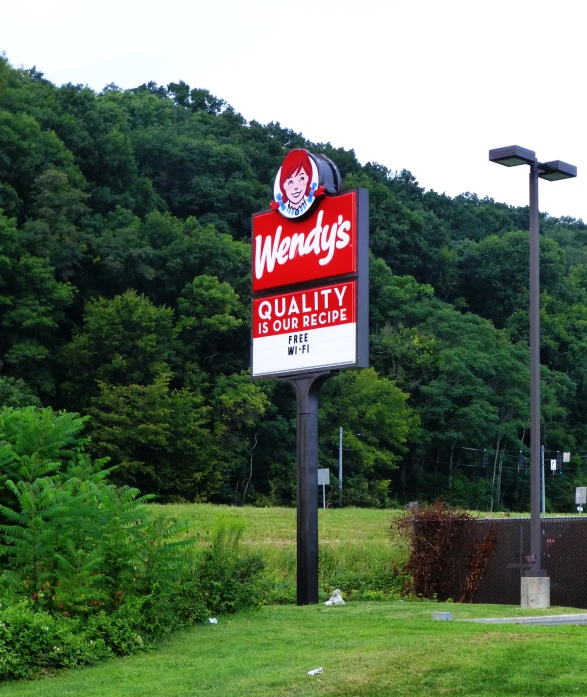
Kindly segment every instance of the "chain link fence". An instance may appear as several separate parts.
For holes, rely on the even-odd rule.
[[[551,582],[551,605],[582,608],[587,608],[587,517],[541,518],[541,567],[546,570]],[[521,577],[529,567],[530,549],[530,518],[509,518],[476,520],[467,528],[476,540],[482,540],[492,529],[496,536],[495,546],[489,557],[486,571],[474,596],[474,602],[520,605]],[[464,576],[466,572],[466,560],[463,558],[459,576]]]

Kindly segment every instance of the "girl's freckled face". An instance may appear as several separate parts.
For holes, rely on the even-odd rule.
[[[291,176],[285,181],[284,186],[288,200],[294,205],[301,202],[303,200],[307,186],[308,176],[304,168],[301,168],[299,172]]]

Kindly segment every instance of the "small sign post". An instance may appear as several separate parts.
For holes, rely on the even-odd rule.
[[[326,379],[344,369],[368,367],[368,191],[360,188],[342,193],[340,171],[328,157],[296,148],[287,154],[275,178],[270,210],[254,214],[252,220],[252,295],[251,378],[256,379],[276,378],[291,383],[297,399],[297,605],[317,604],[318,597],[318,392]]]
[[[551,459],[550,462],[550,467],[553,474],[554,477],[554,472],[556,471],[557,467],[557,460],[555,459]]]
[[[583,511],[583,504],[587,503],[587,487],[576,487],[576,499],[575,503],[577,504],[577,511],[582,514]]]
[[[325,486],[330,484],[330,470],[327,468],[322,468],[317,470],[318,474],[318,485],[323,487],[323,509],[327,508],[326,507],[325,502]]]

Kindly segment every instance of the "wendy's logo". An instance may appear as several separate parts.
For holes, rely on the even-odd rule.
[[[323,155],[314,155],[303,149],[294,149],[286,156],[277,174],[274,184],[274,200],[271,204],[271,208],[278,211],[285,217],[289,219],[299,219],[307,213],[317,199],[326,193],[334,194],[340,192],[340,174],[333,162]]]

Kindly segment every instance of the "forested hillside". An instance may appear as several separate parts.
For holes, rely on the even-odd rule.
[[[11,407],[40,404],[88,415],[89,450],[97,457],[111,456],[119,483],[132,483],[166,501],[206,501],[268,505],[295,502],[295,401],[290,386],[272,381],[252,383],[249,376],[250,215],[269,206],[273,179],[286,151],[297,146],[330,156],[340,168],[346,188],[361,186],[370,190],[371,290],[371,369],[344,373],[326,383],[321,393],[320,466],[337,466],[339,425],[344,428],[345,503],[374,506],[437,497],[484,510],[529,509],[528,443],[529,397],[528,305],[528,212],[467,193],[454,198],[423,189],[408,171],[397,173],[375,163],[359,164],[354,152],[315,142],[279,125],[248,121],[221,99],[181,82],[160,87],[152,82],[127,91],[110,84],[99,94],[81,85],[54,86],[37,69],[16,69],[0,57],[0,403]],[[541,217],[542,359],[542,413],[547,459],[564,450],[573,454],[562,473],[547,477],[547,499],[552,510],[574,510],[574,486],[587,484],[587,225],[580,220]]]

